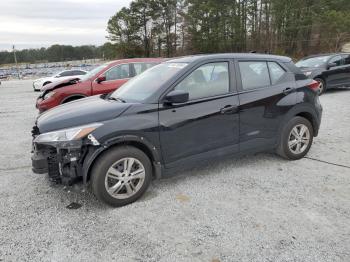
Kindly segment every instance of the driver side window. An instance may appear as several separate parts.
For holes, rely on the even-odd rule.
[[[129,78],[130,76],[129,68],[129,64],[121,64],[123,65],[119,65],[112,68],[105,73],[106,81],[116,80],[121,79]]]
[[[342,64],[342,57],[340,56],[336,56],[334,57],[329,60],[329,64],[333,63],[337,65],[337,66],[341,66]]]
[[[185,91],[189,93],[189,99],[191,100],[208,97],[225,94],[229,93],[229,69],[228,62],[219,62],[217,63],[209,63],[201,66],[194,71],[178,84],[175,88],[175,90],[181,90]]]

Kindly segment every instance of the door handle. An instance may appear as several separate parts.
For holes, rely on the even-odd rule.
[[[233,114],[238,112],[238,106],[230,105],[228,105],[220,109],[220,113],[223,114]]]
[[[283,94],[287,95],[293,92],[294,90],[295,89],[289,87],[283,90]]]

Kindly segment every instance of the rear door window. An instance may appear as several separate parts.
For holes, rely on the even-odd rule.
[[[133,64],[135,75],[135,76],[140,74],[150,68],[156,65],[155,63],[135,63]]]
[[[73,75],[71,73],[71,71],[64,71],[60,73],[59,76],[60,77],[64,77]]]
[[[85,75],[86,73],[86,72],[78,70],[76,70],[72,72],[72,75]]]
[[[242,87],[244,90],[248,90],[269,86],[270,84],[270,79],[268,67],[266,62],[264,61],[240,61],[239,63],[239,67],[241,76],[242,83]]]

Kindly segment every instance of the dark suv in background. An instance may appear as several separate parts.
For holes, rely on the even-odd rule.
[[[327,89],[339,87],[350,86],[350,53],[336,53],[334,54],[326,54],[309,56],[297,62],[295,66],[299,67],[304,74],[312,79],[314,79],[320,83],[319,93],[321,94],[325,92]]]
[[[238,155],[253,152],[274,150],[286,159],[296,160],[305,156],[310,148],[314,137],[318,134],[322,111],[317,92],[319,83],[306,77],[292,62],[290,58],[277,56],[250,54],[217,54],[185,57],[171,60],[155,66],[134,78],[109,95],[102,95],[83,99],[59,106],[40,115],[37,120],[33,129],[33,171],[37,173],[48,172],[50,179],[70,185],[81,179],[85,185],[90,182],[94,194],[101,200],[114,206],[126,205],[136,200],[145,192],[153,177],[159,178],[184,168],[204,163],[209,160],[229,155]]]

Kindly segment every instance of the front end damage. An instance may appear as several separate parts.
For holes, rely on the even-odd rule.
[[[37,127],[34,127],[32,132],[33,134],[32,159],[32,171],[39,174],[48,173],[49,178],[51,181],[65,185],[71,185],[82,180],[84,176],[83,171],[83,166],[85,158],[89,150],[99,145],[96,139],[91,134],[81,139],[69,141],[49,142],[36,142],[36,139],[40,134]]]

